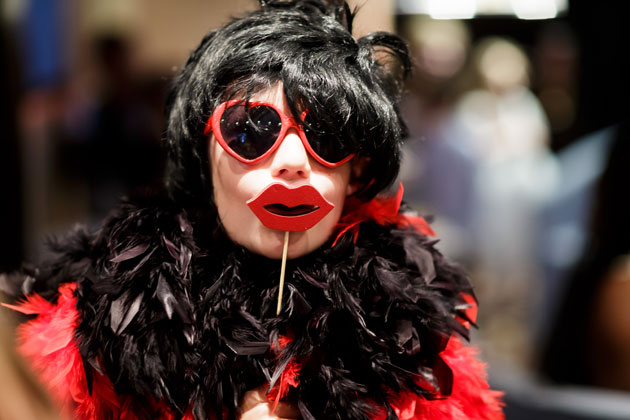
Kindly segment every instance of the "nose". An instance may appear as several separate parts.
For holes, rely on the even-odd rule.
[[[287,131],[287,133],[274,153],[272,160],[271,167],[272,175],[287,180],[305,179],[309,177],[311,172],[311,168],[307,151],[304,147],[296,129],[292,128]]]

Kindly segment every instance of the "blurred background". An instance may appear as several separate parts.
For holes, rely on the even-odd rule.
[[[625,58],[630,33],[620,0],[354,0],[349,4],[360,7],[355,35],[378,30],[395,31],[409,42],[415,67],[402,107],[409,129],[401,174],[406,200],[422,215],[432,215],[442,251],[463,265],[471,275],[480,303],[479,322],[473,338],[489,364],[492,386],[506,391],[507,419],[630,419],[630,229],[629,220],[630,143],[628,102],[630,66]],[[77,222],[96,225],[121,196],[137,188],[156,186],[163,168],[160,141],[164,127],[163,102],[172,79],[205,32],[258,5],[255,0],[107,0],[0,0],[0,198],[0,272],[15,270],[25,261],[38,262],[45,256],[45,237],[62,233]]]

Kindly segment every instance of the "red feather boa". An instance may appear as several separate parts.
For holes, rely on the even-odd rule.
[[[20,325],[17,330],[18,340],[18,350],[27,360],[53,398],[68,417],[84,420],[101,420],[106,418],[132,420],[139,420],[133,411],[131,399],[116,394],[108,377],[90,366],[84,366],[74,335],[75,329],[79,323],[79,316],[76,306],[76,298],[74,294],[77,284],[65,284],[60,286],[57,304],[54,304],[35,294],[29,295],[26,300],[16,305],[3,305],[27,315],[38,315],[34,319]],[[161,419],[170,420],[176,418],[164,402],[154,402],[156,412],[162,413]],[[94,377],[91,394],[88,389],[85,369],[92,369]],[[191,414],[187,413],[183,420],[194,420]]]

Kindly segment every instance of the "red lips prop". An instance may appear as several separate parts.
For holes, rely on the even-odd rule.
[[[309,185],[305,185],[295,188],[289,188],[282,184],[276,183],[270,185],[257,196],[246,203],[265,226],[271,229],[286,231],[303,231],[309,229],[315,225],[333,209],[334,205],[326,200],[315,188]]]

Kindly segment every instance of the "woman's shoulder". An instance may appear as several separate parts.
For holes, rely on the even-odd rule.
[[[479,358],[479,352],[477,348],[463,343],[456,337],[451,337],[447,346],[440,355],[453,372],[451,393],[447,397],[431,399],[423,399],[410,392],[401,393],[392,405],[392,408],[400,420],[431,420],[435,419],[448,420],[504,420],[502,392],[491,389],[487,381],[486,366]],[[384,419],[382,415],[373,418],[376,420]]]
[[[47,245],[47,257],[37,264],[24,264],[20,270],[9,274],[3,274],[1,283],[2,291],[12,300],[20,300],[32,294],[36,294],[50,301],[56,301],[60,285],[68,283],[78,283],[80,287],[85,281],[94,281],[109,277],[115,272],[120,276],[126,271],[133,273],[140,261],[144,265],[160,264],[159,257],[184,253],[183,261],[191,257],[193,245],[191,224],[188,220],[187,213],[166,197],[155,195],[146,195],[129,199],[123,199],[98,226],[91,227],[84,225],[76,225],[64,234],[49,239]]]
[[[37,267],[26,267],[20,272],[7,277],[12,285],[17,304],[8,306],[30,318],[19,326],[20,353],[28,360],[62,405],[75,408],[82,418],[93,418],[94,413],[106,410],[122,412],[125,407],[115,380],[113,384],[109,378],[123,377],[121,381],[129,383],[126,360],[111,361],[112,348],[123,348],[121,343],[129,336],[142,338],[153,329],[148,326],[161,324],[155,329],[174,336],[179,332],[177,342],[186,342],[190,327],[191,308],[185,288],[191,277],[191,262],[195,248],[191,225],[185,212],[163,199],[153,197],[140,200],[125,200],[109,215],[97,230],[79,226],[51,243],[52,258]],[[104,346],[110,346],[110,350],[101,355]],[[138,354],[129,351],[130,358]]]

